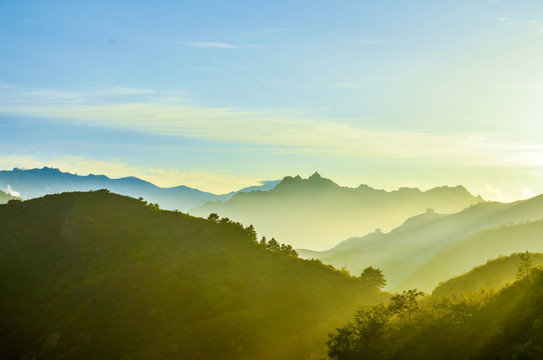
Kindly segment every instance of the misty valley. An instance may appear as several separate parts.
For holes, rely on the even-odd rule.
[[[355,188],[341,186],[315,172],[310,177],[291,176],[220,195],[182,186],[163,188],[135,177],[112,179],[103,175],[82,176],[46,167],[41,169],[0,171],[0,228],[0,346],[2,359],[436,359],[543,359],[543,195],[512,202],[488,201],[462,186],[440,186],[423,191],[407,187],[392,191],[379,190],[363,184]]]
[[[0,1],[0,360],[543,360],[543,0],[366,1],[362,0],[187,1],[71,0],[23,1]]]

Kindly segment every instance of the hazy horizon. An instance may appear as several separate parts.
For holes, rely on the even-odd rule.
[[[307,176],[316,170],[344,186],[368,185],[389,190],[406,186],[424,189],[444,185],[461,185],[489,200],[512,201],[543,193],[542,120],[543,70],[538,59],[543,58],[543,3],[531,0],[520,4],[504,0],[457,1],[437,4],[427,0],[408,3],[347,1],[340,4],[278,1],[272,4],[210,1],[188,4],[167,1],[148,4],[93,2],[4,3],[0,8],[2,56],[0,60],[0,168],[51,166],[73,173],[105,174],[111,177],[136,176],[163,187],[184,185],[215,193],[222,193],[289,175]]]
[[[484,359],[543,359],[543,0],[291,1],[127,1],[49,1],[0,1],[0,288],[0,350],[9,359],[219,359],[223,360]]]

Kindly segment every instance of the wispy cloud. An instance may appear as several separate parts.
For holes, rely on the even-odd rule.
[[[360,39],[358,40],[346,40],[342,42],[345,43],[356,44],[365,45],[377,45],[386,43],[387,42],[383,40],[369,39]]]
[[[500,24],[503,25],[521,25],[531,27],[531,28],[536,30],[537,32],[538,33],[543,35],[543,21],[539,20],[514,20],[510,18],[506,17],[500,17],[495,20]]]
[[[289,41],[281,42],[248,42],[236,44],[217,42],[175,42],[185,46],[209,48],[224,49],[263,49],[286,48],[303,48],[336,45],[341,44],[364,45],[379,45],[387,43],[387,41],[374,39],[358,39],[354,40],[326,41],[310,41],[288,42]]]
[[[64,119],[72,125],[76,123],[120,127],[152,134],[199,138],[234,143],[244,148],[257,147],[266,148],[268,152],[287,153],[309,153],[330,156],[407,160],[431,163],[445,163],[466,166],[543,166],[543,158],[536,156],[541,150],[521,144],[512,143],[498,137],[479,133],[440,134],[416,130],[382,130],[365,128],[353,120],[343,122],[339,119],[315,119],[296,111],[242,111],[225,108],[208,108],[173,104],[155,101],[117,104],[89,103],[80,105],[52,99],[54,95],[64,98],[65,93],[61,91],[45,91],[49,97],[50,103],[31,103],[36,99],[34,91],[27,91],[30,97],[17,103],[0,102],[0,112],[13,114]],[[86,94],[75,93],[75,97],[85,98]]]
[[[171,102],[183,102],[190,93],[185,90],[155,91],[157,90],[134,87],[116,86],[92,86],[88,87],[83,90],[67,90],[47,88],[26,88],[8,85],[0,82],[0,101],[1,105],[5,106],[9,104],[16,105],[31,105],[35,106],[40,105],[55,106],[80,105],[101,103],[108,102],[138,102],[155,101],[159,99],[163,102],[167,99]]]
[[[334,87],[340,89],[353,89],[357,87],[357,85],[353,83],[349,82],[337,82],[331,84],[333,88]]]
[[[93,91],[94,94],[111,95],[122,95],[120,96],[129,95],[133,95],[152,94],[156,92],[155,90],[140,88],[128,87],[116,86],[114,87],[106,87],[98,88]]]
[[[259,29],[248,31],[247,34],[253,34],[272,33],[277,33],[294,32],[298,32],[310,30],[308,28],[304,27],[289,27],[287,28],[275,28]]]
[[[12,188],[8,183],[6,190],[7,193],[11,195],[16,197],[20,197],[20,192],[18,192],[12,189]]]
[[[229,49],[234,49],[239,48],[239,46],[227,43],[217,42],[181,42],[179,43],[187,46],[200,47],[208,48]]]

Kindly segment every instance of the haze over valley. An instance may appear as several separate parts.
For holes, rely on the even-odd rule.
[[[197,360],[543,360],[543,17],[542,0],[368,1],[170,1],[49,1],[0,1],[0,358],[12,360],[192,359]]]

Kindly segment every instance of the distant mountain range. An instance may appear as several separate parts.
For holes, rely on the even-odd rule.
[[[543,220],[497,227],[479,231],[469,236],[450,243],[442,248],[429,260],[423,265],[406,281],[400,286],[404,288],[415,287],[427,289],[432,289],[441,281],[461,274],[478,265],[483,263],[489,259],[507,255],[516,252],[530,251],[535,252],[543,252]],[[539,209],[539,219],[543,218],[543,215]]]
[[[5,358],[73,358],[102,359],[116,358],[259,359],[322,359],[329,332],[346,322],[359,306],[382,303],[392,296],[356,275],[368,265],[382,269],[391,288],[430,291],[440,282],[432,297],[467,294],[484,286],[498,288],[514,277],[520,260],[513,254],[467,271],[489,259],[517,252],[543,252],[543,195],[511,203],[484,202],[461,187],[442,187],[423,192],[413,188],[389,192],[362,186],[356,189],[344,188],[316,174],[307,179],[287,177],[271,190],[234,194],[230,200],[203,205],[246,206],[237,210],[283,220],[292,215],[301,227],[312,225],[322,232],[368,226],[366,220],[384,225],[409,213],[425,209],[389,232],[378,230],[361,237],[349,238],[327,251],[298,250],[305,258],[318,258],[337,267],[348,266],[354,277],[316,260],[304,260],[275,242],[259,240],[255,228],[224,217],[198,218],[182,213],[160,210],[152,204],[103,190],[66,193],[0,205],[0,325],[0,347]],[[514,347],[540,340],[543,273],[539,269],[504,289],[491,302],[485,303],[476,326],[470,328],[469,339],[474,338],[492,321],[494,331],[485,338]],[[423,332],[413,332],[418,338],[397,353],[404,359],[431,358],[437,348],[446,359],[447,342],[437,343],[450,335],[450,319],[454,321],[474,304],[469,298],[452,298],[439,304],[452,309],[451,318],[438,318]],[[51,172],[62,179],[103,179],[104,184],[133,178],[115,180],[99,176],[81,177],[46,168],[35,172]],[[426,318],[414,328],[409,305],[402,305],[409,315],[396,314],[392,324],[406,322],[409,331],[427,323]],[[355,316],[365,321],[349,323],[379,328],[382,317],[364,318],[360,309]],[[461,358],[465,329],[460,329],[451,349],[459,352],[451,358]],[[466,209],[447,215],[433,209],[454,209],[473,202]],[[543,254],[531,254],[535,266],[543,261]],[[500,338],[503,329],[515,329],[517,333]],[[422,356],[418,346],[424,342],[426,354]],[[387,350],[392,344],[387,338],[382,344]],[[348,350],[350,341],[338,343]],[[12,193],[25,187],[8,187]],[[381,305],[372,309],[391,310]],[[400,302],[405,293],[394,296]],[[522,320],[519,326],[509,318]],[[496,358],[497,350],[489,358]]]
[[[305,247],[313,249],[329,248],[343,239],[359,234],[363,234],[378,228],[382,231],[388,231],[399,225],[408,218],[430,208],[441,213],[455,213],[472,205],[485,201],[479,196],[472,196],[463,186],[449,187],[437,187],[424,192],[414,188],[403,188],[389,192],[362,185],[357,188],[342,187],[316,173],[306,179],[286,176],[274,189],[266,192],[260,191],[236,194],[228,201],[209,202],[189,212],[194,215],[203,216],[214,213],[234,219],[246,225],[251,224],[263,235],[275,237],[281,241],[297,247]]]
[[[26,199],[39,197],[50,194],[74,191],[84,191],[106,189],[116,193],[137,198],[142,197],[148,202],[157,203],[164,209],[187,211],[192,208],[199,206],[208,201],[227,200],[239,192],[247,192],[259,190],[268,191],[277,185],[280,181],[265,181],[259,186],[252,186],[226,194],[218,195],[181,185],[176,187],[162,188],[148,182],[135,177],[126,177],[118,179],[112,179],[104,175],[94,175],[82,176],[61,171],[54,168],[45,167],[41,169],[24,170],[16,168],[10,171],[0,171],[0,189],[10,189],[14,192],[19,193],[21,198]]]
[[[345,266],[355,275],[368,266],[374,266],[382,269],[388,281],[389,287],[399,289],[417,288],[429,292],[441,281],[461,274],[491,258],[527,250],[539,252],[543,250],[543,241],[541,237],[543,230],[543,213],[543,195],[529,199],[511,203],[483,202],[451,215],[438,214],[432,211],[410,218],[402,225],[387,233],[375,232],[359,238],[350,238],[329,250],[320,252],[298,249],[300,256],[307,258],[315,258],[337,267]],[[531,222],[516,225],[502,226],[522,222]]]

